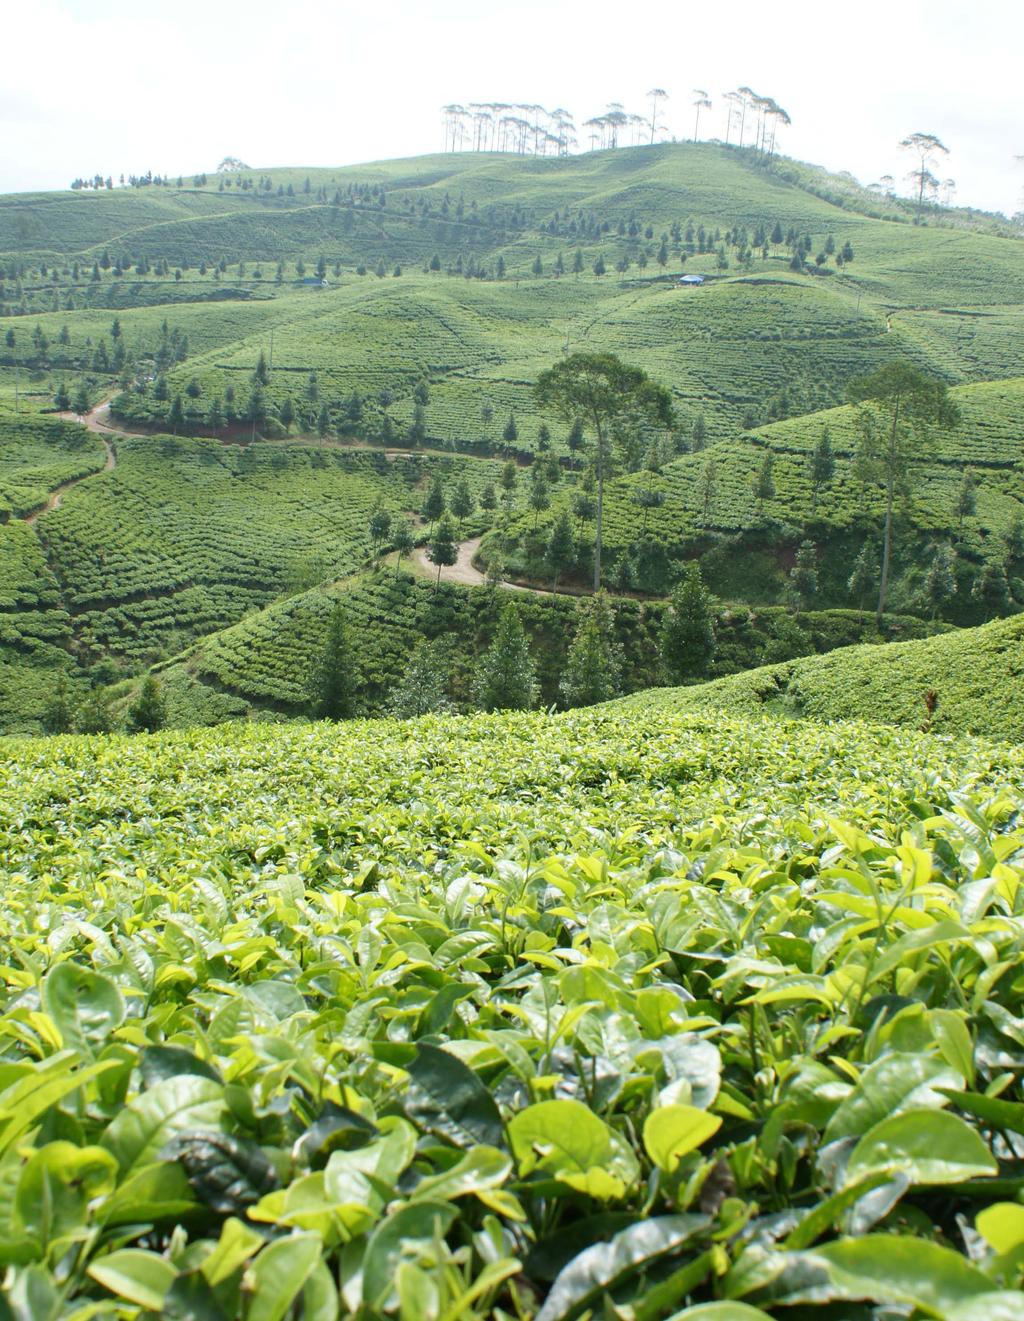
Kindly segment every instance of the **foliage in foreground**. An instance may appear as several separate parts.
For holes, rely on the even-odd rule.
[[[622,1317],[1021,1318],[1024,1019],[1019,971],[1024,901],[1024,759],[1018,750],[894,731],[602,708],[558,717],[520,715],[12,743],[0,773],[0,854],[6,871],[0,1077],[0,1307],[10,1316],[333,1317]]]

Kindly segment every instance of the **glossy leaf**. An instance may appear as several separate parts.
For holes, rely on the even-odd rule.
[[[930,1110],[908,1110],[881,1121],[862,1138],[853,1151],[846,1170],[847,1183],[857,1183],[879,1172],[902,1172],[914,1183],[942,1184],[959,1183],[975,1177],[994,1176],[998,1171],[998,1165],[982,1138],[964,1121],[944,1111]]]
[[[687,1105],[669,1105],[653,1110],[644,1123],[643,1134],[644,1144],[651,1161],[666,1174],[674,1173],[682,1157],[699,1147],[719,1130],[722,1124],[721,1118]]]
[[[594,1245],[575,1257],[556,1278],[544,1303],[537,1315],[537,1321],[571,1321],[588,1309],[599,1309],[603,1298],[634,1276],[647,1270],[662,1257],[679,1252],[708,1226],[708,1222],[704,1217],[689,1215],[654,1217],[636,1224],[614,1236],[609,1243]]]
[[[409,1117],[421,1127],[441,1135],[458,1146],[470,1148],[477,1145],[504,1147],[504,1130],[499,1112],[490,1094],[472,1071],[452,1054],[427,1043],[419,1043],[416,1056],[409,1070],[409,1082],[405,1105]]]

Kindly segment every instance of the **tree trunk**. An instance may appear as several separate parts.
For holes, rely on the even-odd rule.
[[[901,401],[898,395],[895,400],[887,463],[887,498],[883,545],[883,556],[876,619],[880,625],[887,593],[891,555],[892,527],[896,472],[896,445]]]
[[[597,460],[596,465],[597,487],[597,498],[595,538],[594,592],[600,591],[602,546],[603,514],[604,460],[603,434],[599,422],[595,420],[597,432]]]

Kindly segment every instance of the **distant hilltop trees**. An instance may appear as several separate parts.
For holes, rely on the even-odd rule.
[[[217,166],[217,174],[236,172],[242,170],[250,170],[249,166],[238,158],[231,156],[225,156]]]
[[[575,118],[562,107],[551,110],[534,103],[469,103],[442,106],[444,151],[492,151],[525,154],[566,156],[581,144]],[[642,114],[627,111],[621,103],[610,102],[603,113],[584,120],[579,128],[591,150],[652,144],[669,136],[662,111],[669,94],[659,87],[648,92],[649,110]],[[771,158],[775,152],[777,130],[792,123],[788,114],[771,96],[761,96],[746,86],[722,94],[725,116],[725,144],[735,139],[739,146],[749,146]],[[698,140],[702,111],[713,110],[713,103],[705,89],[694,89],[691,103],[694,113],[693,141]]]
[[[152,186],[181,188],[184,182],[181,176],[175,177],[155,175],[151,170],[143,174],[121,174],[118,178],[116,186],[138,188]],[[89,178],[80,177],[71,181],[70,188],[75,191],[86,190],[111,190],[115,185],[114,177],[97,174]],[[194,187],[203,187],[209,180],[205,172],[193,176],[192,183]]]

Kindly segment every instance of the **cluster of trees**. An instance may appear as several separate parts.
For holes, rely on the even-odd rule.
[[[152,186],[182,188],[184,183],[182,176],[173,179],[168,176],[155,175],[151,170],[143,174],[120,174],[117,181],[118,186],[123,187],[127,186],[137,189]],[[71,181],[70,188],[75,191],[88,190],[112,190],[115,185],[114,177],[97,174],[91,177],[79,177]],[[192,182],[195,187],[204,186],[207,182],[207,175],[203,173],[194,176]]]
[[[550,110],[536,103],[451,103],[442,107],[444,151],[492,151],[522,154],[566,156],[580,143],[572,113],[560,107]],[[580,127],[591,150],[652,144],[669,136],[664,119],[664,106],[670,95],[658,86],[648,92],[649,109],[643,113],[629,112],[621,102],[609,102],[604,111],[583,121]],[[793,121],[773,97],[759,95],[747,86],[721,94],[726,114],[724,144],[729,145],[735,131],[738,147],[749,146],[769,160],[774,156],[778,129]],[[694,88],[691,103],[694,113],[693,141],[698,141],[702,113],[714,108],[706,90]]]
[[[568,649],[559,684],[560,705],[569,708],[592,705],[621,695],[624,655],[617,634],[616,610],[607,593],[599,592],[580,603],[574,635]],[[664,616],[660,639],[663,676],[671,684],[695,683],[708,675],[716,650],[714,605],[695,562],[687,564]],[[503,607],[492,639],[475,664],[472,686],[472,704],[482,711],[529,710],[538,704],[537,670],[519,610],[513,600]],[[357,638],[340,602],[331,612],[310,681],[312,713],[319,718],[340,720],[356,715],[359,672]],[[413,652],[403,679],[391,695],[388,712],[401,718],[455,710],[450,694],[451,658],[444,641],[423,641]]]
[[[42,722],[44,731],[51,734],[77,733],[86,734],[109,733],[121,726],[130,733],[155,732],[167,726],[169,715],[166,697],[159,679],[151,674],[144,678],[135,696],[120,716],[115,712],[109,691],[101,686],[95,686],[80,700],[75,699],[65,673],[57,677],[51,697],[43,713]]]
[[[725,145],[729,145],[733,131],[737,132],[737,145],[742,148],[747,145],[746,132],[749,123],[752,135],[750,143],[755,152],[770,160],[775,156],[777,130],[781,127],[789,126],[792,121],[787,112],[770,96],[761,96],[748,87],[744,86],[722,94],[726,115]],[[696,112],[695,140],[701,109],[711,109],[711,103],[705,91],[696,88],[694,93]]]

